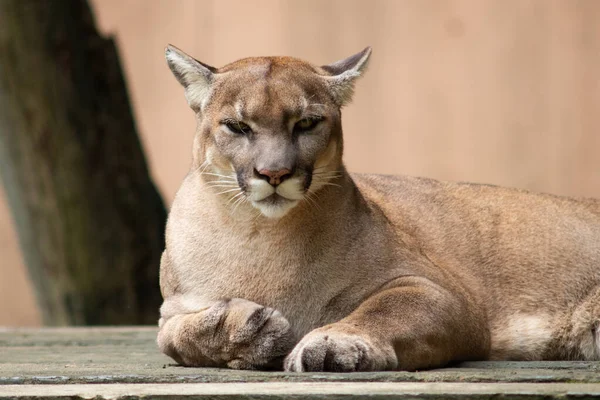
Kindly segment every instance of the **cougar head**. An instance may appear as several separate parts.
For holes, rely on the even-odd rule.
[[[279,218],[301,202],[314,203],[319,191],[336,185],[335,180],[341,178],[343,146],[340,109],[350,101],[355,82],[366,67],[371,51],[369,47],[354,55],[329,65],[318,67],[298,59],[287,57],[264,57],[243,59],[219,68],[214,68],[195,59],[173,46],[167,46],[166,59],[171,70],[185,90],[185,95],[189,105],[197,115],[197,129],[194,143],[193,166],[199,169],[201,177],[209,188],[215,192],[233,212],[241,205],[251,205],[266,217]]]

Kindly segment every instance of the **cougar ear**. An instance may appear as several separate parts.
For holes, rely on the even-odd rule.
[[[366,47],[364,50],[347,58],[338,61],[321,67],[325,72],[329,74],[326,79],[329,89],[336,103],[341,107],[349,103],[352,97],[356,80],[366,68],[372,51],[371,47]]]
[[[173,45],[168,45],[165,50],[165,56],[169,67],[176,78],[185,89],[185,95],[189,105],[192,109],[199,110],[208,98],[210,86],[213,80],[216,69],[193,58]]]

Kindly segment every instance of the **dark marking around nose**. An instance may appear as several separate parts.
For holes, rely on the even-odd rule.
[[[247,185],[245,181],[241,172],[242,171],[236,171],[236,176],[237,182],[242,191],[246,191],[247,189]]]
[[[275,170],[262,169],[259,171],[257,171],[258,176],[263,179],[264,179],[272,185],[277,186],[286,179],[292,176],[292,171],[285,169]]]
[[[310,169],[305,171],[304,186],[304,190],[307,191],[310,187],[312,183],[313,176],[313,172],[312,169]]]

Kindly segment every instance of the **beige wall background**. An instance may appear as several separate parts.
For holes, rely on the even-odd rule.
[[[165,44],[173,43],[206,63],[219,66],[242,57],[261,55],[291,55],[324,65],[372,45],[374,52],[368,73],[359,83],[354,102],[343,111],[346,140],[345,159],[350,171],[419,175],[441,179],[483,182],[567,195],[600,197],[600,1],[591,0],[213,0],[92,0],[101,30],[117,38],[140,131],[153,174],[165,198],[169,204],[189,165],[194,118],[162,57]],[[38,325],[40,320],[4,202],[0,198],[0,325]]]

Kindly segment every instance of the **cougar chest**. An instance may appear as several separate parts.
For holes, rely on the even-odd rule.
[[[338,283],[328,275],[327,257],[315,257],[305,243],[299,238],[274,234],[270,231],[236,230],[217,229],[210,226],[197,225],[192,229],[182,230],[178,236],[178,242],[173,244],[180,248],[174,260],[175,268],[181,271],[178,275],[184,277],[180,283],[187,299],[191,298],[198,306],[226,298],[243,298],[280,311],[290,322],[297,334],[303,334],[317,326],[321,323],[326,306],[330,299],[336,295]],[[184,226],[175,224],[173,229],[178,230]]]

